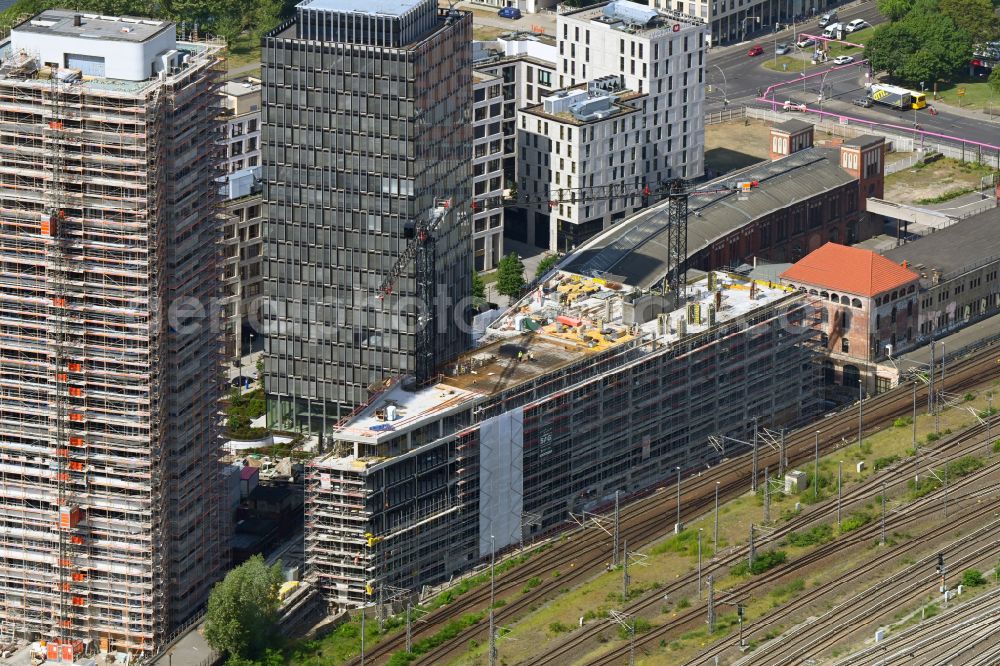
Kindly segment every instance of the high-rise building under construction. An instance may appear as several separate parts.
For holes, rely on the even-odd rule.
[[[268,395],[269,426],[321,434],[369,398],[369,389],[399,374],[417,374],[464,350],[468,336],[457,323],[471,290],[471,204],[472,96],[471,15],[439,8],[434,0],[305,0],[297,6],[294,18],[265,37],[263,45],[263,179],[268,221],[264,243],[265,388]],[[413,244],[428,242],[422,228],[435,209],[446,211],[431,234],[431,252],[412,257]]]
[[[46,10],[14,27],[9,38],[0,42],[0,387],[0,624],[24,638],[58,644],[60,657],[84,648],[149,654],[176,626],[199,610],[226,563],[225,523],[220,512],[219,418],[221,343],[212,308],[219,291],[219,247],[215,174],[217,45],[177,42],[174,24],[163,21]]]

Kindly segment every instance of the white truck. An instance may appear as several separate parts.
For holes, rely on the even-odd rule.
[[[841,23],[835,21],[835,23],[828,25],[823,32],[823,36],[830,39],[839,38],[840,34],[844,27]]]

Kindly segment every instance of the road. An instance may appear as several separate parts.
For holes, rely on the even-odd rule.
[[[717,111],[724,108],[724,98],[729,98],[730,105],[749,102],[756,98],[758,89],[765,90],[771,85],[796,78],[799,74],[772,71],[763,67],[764,62],[774,56],[774,44],[783,42],[790,44],[795,42],[799,33],[804,32],[814,34],[819,31],[817,19],[811,19],[778,32],[759,35],[746,43],[710,50],[706,69],[707,83],[713,85],[713,92],[707,95],[706,111]],[[842,22],[860,18],[874,25],[885,21],[872,1],[844,7],[837,11]],[[751,45],[759,44],[765,48],[765,55],[750,58],[746,54]]]
[[[806,104],[810,108],[910,129],[916,124],[925,131],[996,145],[1000,134],[1000,123],[990,121],[979,114],[963,113],[946,106],[935,107],[939,113],[935,116],[926,110],[901,112],[879,105],[869,108],[862,108],[851,104],[852,99],[865,96],[865,68],[861,66],[814,68],[805,73],[814,77],[803,79],[801,72],[777,72],[764,67],[767,58],[773,57],[775,42],[793,43],[800,32],[816,34],[818,26],[813,19],[805,23],[737,45],[710,52],[706,70],[707,83],[712,86],[712,92],[707,93],[706,112],[718,111],[729,106],[754,103],[758,90],[764,91],[777,84],[788,84],[774,89],[773,98],[779,102],[789,100]],[[873,1],[842,8],[839,13],[842,23],[859,17],[874,25],[885,22]],[[765,47],[765,56],[749,57],[745,53],[754,43]],[[820,98],[821,84],[825,90],[821,103]]]
[[[945,106],[935,107],[939,114],[933,115],[926,109],[901,111],[880,105],[865,108],[853,105],[851,100],[866,96],[866,68],[862,66],[849,66],[839,68],[829,67],[822,76],[815,76],[774,90],[773,97],[778,102],[789,100],[804,103],[810,108],[895,126],[903,131],[914,128],[949,136],[955,136],[992,145],[1000,144],[1000,123],[991,122],[985,118],[962,113]],[[821,101],[819,92],[822,85],[824,94]]]

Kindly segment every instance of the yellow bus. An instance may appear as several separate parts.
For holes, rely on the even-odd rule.
[[[910,91],[912,108],[916,110],[917,109],[922,109],[927,106],[926,101],[925,93],[914,91]]]

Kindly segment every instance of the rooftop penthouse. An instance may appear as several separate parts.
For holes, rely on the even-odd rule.
[[[65,85],[88,91],[137,95],[164,82],[173,83],[185,77],[194,66],[212,62],[222,47],[216,44],[177,42],[176,27],[173,22],[129,17],[106,16],[53,9],[49,9],[15,26],[8,39],[0,43],[0,79],[21,81],[26,85],[49,86],[52,78]]]

